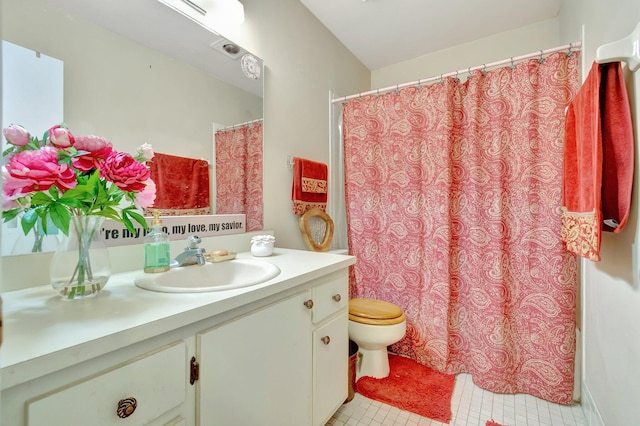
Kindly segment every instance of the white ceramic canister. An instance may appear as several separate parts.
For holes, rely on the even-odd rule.
[[[251,253],[253,256],[260,257],[270,256],[273,253],[275,241],[275,237],[271,235],[258,235],[251,238]]]

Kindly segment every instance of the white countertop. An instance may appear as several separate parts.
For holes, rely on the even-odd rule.
[[[69,366],[200,321],[293,288],[314,279],[347,267],[356,262],[353,256],[276,248],[273,256],[258,258],[273,263],[281,269],[281,273],[271,280],[247,288],[205,293],[162,293],[138,288],[132,280],[141,271],[113,274],[105,287],[95,298],[78,301],[68,301],[61,298],[47,285],[3,293],[3,341],[0,353],[2,390]],[[250,253],[239,253],[237,258],[251,258]]]

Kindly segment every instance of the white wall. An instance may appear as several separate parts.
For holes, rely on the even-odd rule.
[[[559,45],[559,22],[556,18],[508,31],[419,57],[386,67],[372,72],[372,89],[388,87],[398,84],[434,77],[439,75],[510,58],[538,51],[542,49],[552,48]],[[466,78],[466,74],[460,74],[461,79]],[[571,41],[579,41],[578,37]]]
[[[236,34],[224,34],[264,59],[266,69],[264,115],[264,141],[265,147],[264,180],[265,228],[275,230],[276,246],[305,249],[297,223],[298,217],[292,214],[291,192],[292,172],[287,165],[287,156],[292,155],[329,163],[330,107],[330,90],[340,97],[370,89],[370,72],[297,0],[243,0],[245,11],[245,28]]]
[[[627,226],[619,235],[607,234],[603,236],[601,251],[602,261],[597,263],[586,261],[582,262],[583,325],[582,330],[584,343],[583,376],[583,407],[591,425],[632,426],[640,423],[640,323],[640,286],[638,272],[638,262],[640,238],[637,219],[638,211],[638,152],[636,148],[636,168],[632,208]],[[564,43],[579,36],[584,24],[583,59],[583,79],[594,60],[599,45],[618,40],[630,33],[640,21],[640,2],[636,0],[565,0],[560,15],[561,38]],[[636,144],[639,139],[640,71],[633,75],[627,74],[627,86],[631,99],[634,121]]]

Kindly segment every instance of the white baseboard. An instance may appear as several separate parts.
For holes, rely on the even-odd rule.
[[[587,422],[587,426],[605,426],[604,422],[591,395],[587,385],[583,381],[582,386],[582,392],[581,404],[584,415]]]

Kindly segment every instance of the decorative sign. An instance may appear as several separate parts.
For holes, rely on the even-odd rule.
[[[169,216],[161,216],[163,227],[163,231],[167,233],[170,240],[185,240],[192,235],[196,235],[202,238],[206,237],[245,233],[246,231],[245,225],[246,217],[244,214],[228,214],[226,215]],[[101,230],[106,247],[136,244],[142,244],[147,233],[141,226],[134,222],[135,232],[131,233],[122,223],[111,220],[105,220],[104,224]],[[152,218],[147,218],[150,223]]]

